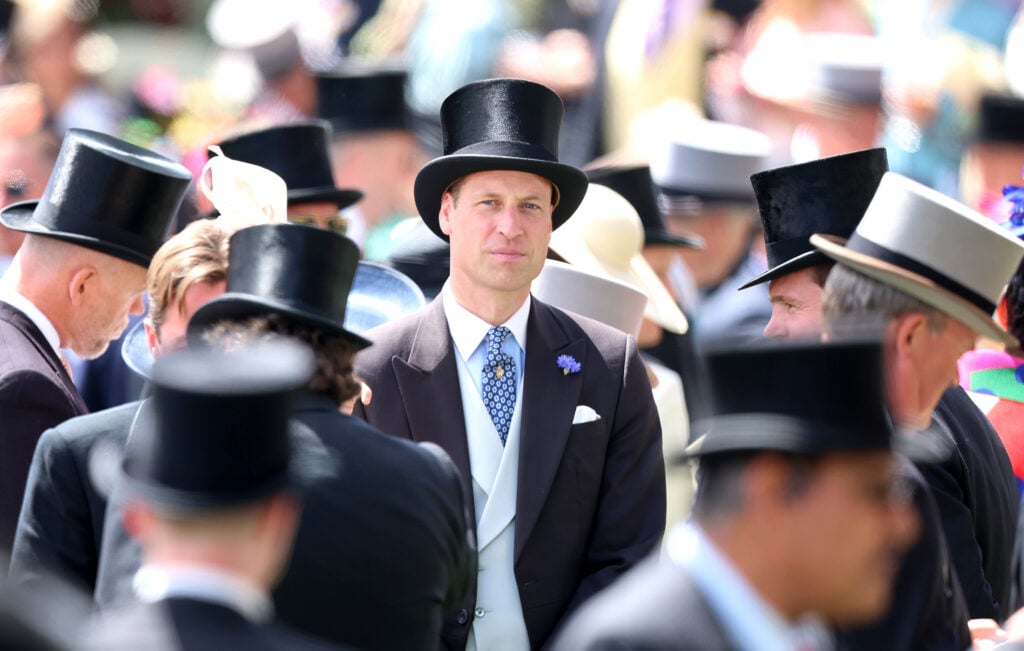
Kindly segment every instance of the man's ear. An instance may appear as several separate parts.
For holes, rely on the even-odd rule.
[[[146,335],[147,345],[150,352],[155,359],[159,354],[160,343],[157,331],[151,320],[148,317],[143,320],[143,325]]]
[[[889,326],[893,329],[891,341],[894,345],[894,351],[899,360],[915,360],[931,354],[930,346],[931,342],[925,336],[928,326],[926,314],[918,312],[912,312],[899,317]]]
[[[76,307],[81,306],[87,293],[98,280],[98,272],[92,265],[84,265],[75,269],[68,282],[68,287],[69,299],[72,305]]]
[[[451,232],[451,224],[450,215],[454,208],[454,196],[449,192],[445,192],[442,197],[441,205],[439,211],[439,227],[444,234],[450,236]]]

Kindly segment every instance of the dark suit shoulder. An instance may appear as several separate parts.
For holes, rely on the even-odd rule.
[[[667,559],[661,559],[655,552],[623,577],[587,602],[572,616],[553,646],[553,651],[615,651],[619,650],[650,651],[726,651],[732,648],[722,627],[693,582],[686,572]]]
[[[140,403],[136,401],[105,410],[71,418],[46,431],[41,438],[40,447],[44,441],[53,446],[58,440],[76,451],[87,453],[98,440],[110,437],[117,437],[121,443],[125,441]]]

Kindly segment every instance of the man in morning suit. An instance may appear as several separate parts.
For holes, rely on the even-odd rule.
[[[0,211],[0,223],[27,235],[0,285],[0,419],[4,424],[0,437],[0,549],[11,546],[33,450],[42,431],[88,410],[72,382],[61,348],[69,348],[84,359],[99,357],[126,327],[128,314],[142,314],[146,269],[181,201],[192,176],[184,167],[150,151],[99,133],[72,129],[66,135],[50,179],[41,199],[12,204]]]
[[[764,336],[784,340],[819,340],[823,327],[822,300],[826,278],[835,263],[810,243],[810,236],[819,231],[848,239],[864,214],[888,166],[885,149],[875,148],[759,172],[751,177],[765,236],[769,269],[749,280],[741,289],[767,283],[773,312]],[[966,605],[952,565],[938,509],[927,482],[910,461],[902,460],[897,470],[906,481],[921,528],[921,535],[904,557],[896,582],[891,606],[880,620],[864,626],[848,627],[837,630],[837,649],[848,650],[885,648],[891,651],[919,651],[967,648],[970,644]]]
[[[15,533],[8,584],[22,591],[38,589],[48,574],[55,574],[93,596],[96,585],[102,539],[108,507],[106,495],[98,490],[90,479],[89,463],[93,450],[111,446],[119,451],[124,445],[140,404],[136,402],[70,419],[43,432],[33,456],[25,491],[25,498]],[[123,349],[130,367],[147,377],[151,358],[184,347],[188,320],[201,304],[224,291],[228,259],[227,248],[230,232],[220,221],[198,220],[167,240],[156,252],[148,270],[146,287],[149,298],[149,313],[144,323],[145,331],[130,330]]]
[[[361,649],[395,651],[436,647],[444,612],[461,601],[472,578],[474,553],[467,536],[466,511],[457,469],[438,446],[422,446],[383,435],[360,420],[341,413],[341,406],[359,393],[359,384],[352,375],[352,358],[370,342],[343,326],[360,254],[354,242],[333,232],[295,224],[266,224],[243,229],[231,236],[226,293],[199,307],[189,323],[190,347],[202,336],[220,350],[273,337],[296,339],[312,347],[318,369],[294,400],[292,419],[307,435],[297,439],[296,449],[309,458],[329,456],[338,471],[307,489],[304,496],[304,512],[289,566],[273,596],[275,610],[282,621],[310,635]],[[138,550],[120,529],[112,531],[110,515],[101,553],[99,588],[116,598],[129,593],[131,577],[138,568]]]
[[[440,443],[460,469],[466,497],[474,507],[479,569],[473,590],[446,621],[441,640],[445,648],[496,651],[541,648],[567,613],[610,584],[660,543],[665,521],[665,483],[658,418],[646,372],[633,337],[583,317],[573,317],[530,297],[530,284],[543,267],[551,232],[572,215],[587,190],[587,179],[579,169],[557,162],[557,141],[563,106],[555,93],[542,85],[511,78],[471,83],[448,96],[441,109],[446,154],[428,163],[417,176],[414,193],[423,222],[451,244],[450,276],[439,298],[418,312],[368,332],[375,344],[357,357],[357,372],[374,391],[371,403],[354,408],[374,426],[397,437]]]
[[[897,438],[886,412],[882,384],[882,350],[878,340],[834,343],[772,343],[710,351],[707,360],[715,407],[708,432],[688,450],[699,459],[698,484],[690,523],[677,525],[668,536],[666,557],[655,554],[578,611],[554,644],[555,651],[608,651],[631,648],[652,651],[788,651],[820,647],[825,621],[840,625],[869,622],[887,609],[900,557],[918,535],[918,521],[900,482],[893,447],[930,452],[923,438]]]
[[[269,591],[285,570],[301,514],[299,491],[327,469],[303,462],[291,449],[289,414],[292,395],[312,374],[315,362],[307,348],[291,342],[277,342],[258,348],[218,354],[210,351],[181,351],[157,359],[152,370],[153,396],[143,404],[126,449],[108,472],[118,474],[115,498],[123,503],[125,525],[141,543],[145,560],[135,579],[136,603],[105,613],[83,636],[85,649],[177,651],[232,649],[313,651],[330,647],[273,624]]]
[[[991,318],[1000,295],[1024,256],[1024,243],[966,206],[891,171],[884,175],[864,215],[848,240],[820,234],[810,238],[813,245],[837,262],[825,284],[823,306],[826,330],[842,330],[848,320],[873,319],[886,330],[887,348],[888,400],[893,417],[901,427],[917,430],[935,428],[954,446],[956,452],[940,463],[918,464],[935,497],[951,556],[971,617],[1001,620],[1007,616],[1018,511],[1016,483],[1005,447],[983,414],[957,385],[957,360],[974,346],[978,336],[1015,346],[1017,340]]]

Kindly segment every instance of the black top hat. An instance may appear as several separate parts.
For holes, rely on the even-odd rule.
[[[315,365],[309,349],[294,342],[278,341],[253,349],[229,353],[212,351],[182,351],[159,358],[153,366],[152,397],[141,406],[121,464],[127,495],[173,512],[192,512],[252,502],[298,482],[298,468],[290,449],[288,420],[292,392],[308,383]]]
[[[663,244],[703,249],[704,245],[703,239],[696,235],[678,236],[668,231],[658,204],[657,192],[652,179],[649,166],[612,166],[592,169],[586,172],[590,181],[608,187],[617,192],[629,201],[638,213],[644,228],[644,246]]]
[[[287,197],[289,204],[320,202],[335,202],[340,210],[362,199],[363,193],[355,189],[339,189],[334,184],[330,154],[330,127],[325,121],[313,121],[278,125],[228,138],[217,144],[225,155],[231,158],[263,167],[275,173],[284,180],[288,188]]]
[[[559,199],[552,216],[552,228],[557,228],[573,214],[585,195],[588,183],[586,175],[575,167],[557,162],[558,140],[564,107],[558,95],[546,86],[520,79],[493,79],[471,83],[455,91],[444,100],[441,109],[444,155],[429,162],[417,175],[414,188],[415,201],[421,217],[434,232],[447,241],[439,226],[439,211],[443,194],[455,180],[476,172],[502,170],[529,172],[547,179],[557,188]]]
[[[195,312],[188,325],[190,339],[198,338],[205,327],[226,319],[238,319],[274,313],[329,334],[340,336],[363,348],[371,345],[368,340],[343,328],[347,299],[355,275],[360,253],[357,245],[346,237],[315,227],[292,224],[265,224],[242,229],[230,237],[226,293],[206,303]]]
[[[829,258],[811,244],[809,239],[812,234],[824,233],[848,239],[862,218],[888,168],[885,148],[874,148],[760,172],[750,177],[754,190],[764,231],[769,269],[744,284],[741,289],[772,280],[805,268],[829,262]]]
[[[317,74],[318,100],[318,116],[330,122],[336,136],[344,133],[388,129],[412,130],[412,124],[405,100],[406,71],[398,68],[355,66],[348,67],[331,73]]]
[[[147,267],[164,240],[171,221],[178,211],[191,179],[191,174],[186,168],[156,153],[104,134],[80,129],[69,129],[65,136],[55,165],[41,199],[15,203],[0,211],[0,223],[14,230],[57,238]]]
[[[972,140],[977,143],[991,143],[995,142],[1018,143],[1024,143],[1024,98],[999,94],[986,94],[981,97],[977,114],[977,122]]]
[[[692,456],[764,450],[813,455],[829,453],[896,449],[916,458],[933,459],[940,457],[944,449],[927,433],[898,435],[885,408],[881,340],[829,342],[764,342],[708,351],[707,364],[714,400],[713,414],[704,439],[687,452]]]

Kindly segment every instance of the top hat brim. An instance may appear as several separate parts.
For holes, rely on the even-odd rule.
[[[122,341],[121,348],[121,357],[130,370],[146,380],[150,379],[152,367],[154,360],[148,344],[144,323],[140,321],[128,330]]]
[[[236,320],[272,314],[280,314],[293,321],[319,330],[327,334],[339,336],[349,341],[361,349],[370,346],[371,342],[363,337],[344,328],[342,324],[273,299],[234,292],[227,292],[201,306],[193,315],[188,324],[188,338],[190,344],[200,343],[202,330],[222,320]]]
[[[803,253],[777,265],[756,276],[739,287],[739,291],[762,283],[771,281],[806,268],[828,263],[831,259],[822,252],[817,250],[811,250]]]
[[[143,267],[148,267],[152,259],[153,253],[145,253],[98,238],[81,234],[50,229],[33,220],[33,215],[39,200],[31,200],[16,203],[9,206],[0,211],[0,223],[11,230],[54,238],[104,253]]]
[[[364,261],[360,261],[357,267],[352,286],[347,298],[344,325],[347,330],[358,335],[398,317],[412,312],[424,306],[426,302],[423,292],[412,280],[400,272],[380,264]]]
[[[556,228],[566,221],[577,209],[585,196],[589,181],[584,172],[570,165],[537,159],[495,155],[452,154],[435,159],[422,168],[415,180],[414,193],[416,205],[421,217],[431,230],[446,241],[450,238],[440,230],[439,213],[443,193],[457,180],[473,173],[489,171],[517,171],[531,173],[546,179],[558,188],[559,201],[552,214],[552,229]]]
[[[290,190],[287,193],[287,204],[326,202],[335,203],[339,210],[346,208],[360,201],[364,195],[362,191],[355,189],[345,189],[333,187],[320,187],[316,188],[306,188]]]
[[[962,323],[982,336],[1010,347],[1017,347],[1019,343],[1017,338],[1005,331],[987,314],[973,304],[929,279],[897,266],[845,247],[845,239],[834,236],[816,234],[811,236],[811,243],[831,258],[869,277],[892,286],[939,310]]]
[[[874,431],[859,437],[841,424],[814,422],[786,415],[758,413],[754,414],[733,414],[713,417],[701,427],[706,432],[670,461],[675,464],[712,455],[759,451],[809,455],[845,452],[866,452],[882,449],[873,444],[858,449],[854,442],[858,440],[875,442],[879,439]],[[934,463],[944,461],[951,452],[949,441],[931,429],[918,432],[909,432],[897,429],[891,437],[891,449],[915,461]],[[827,442],[836,437],[828,435],[831,430],[850,444],[839,447],[829,446]]]

